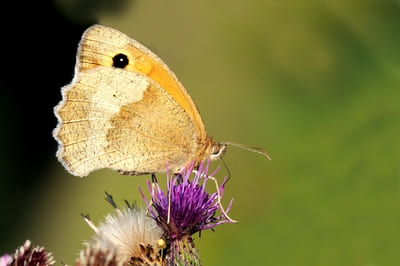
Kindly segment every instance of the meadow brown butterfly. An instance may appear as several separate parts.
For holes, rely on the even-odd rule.
[[[165,172],[166,164],[173,173],[177,173],[186,166],[193,162],[197,165],[205,159],[218,159],[223,155],[228,144],[256,151],[268,157],[264,150],[227,142],[217,142],[207,135],[200,115],[192,99],[185,89],[165,63],[143,45],[114,29],[99,25],[94,25],[86,30],[79,44],[76,61],[75,72],[72,82],[62,88],[62,101],[54,108],[59,123],[52,134],[59,143],[57,157],[67,170],[74,175],[85,176],[96,169],[107,168],[115,169],[124,174],[136,175],[159,172]]]

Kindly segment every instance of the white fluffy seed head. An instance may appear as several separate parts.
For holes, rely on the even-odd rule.
[[[116,250],[117,257],[121,260],[130,259],[136,257],[141,257],[143,252],[143,247],[151,247],[156,254],[159,249],[158,243],[162,236],[163,232],[153,219],[147,216],[145,210],[134,208],[128,208],[121,211],[118,216],[109,214],[106,218],[104,222],[99,225],[97,233],[93,240],[105,248],[113,249]]]

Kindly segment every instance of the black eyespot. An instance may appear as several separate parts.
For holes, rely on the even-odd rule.
[[[117,68],[124,68],[127,64],[128,66],[129,61],[128,57],[124,54],[118,54],[113,57],[113,66]]]

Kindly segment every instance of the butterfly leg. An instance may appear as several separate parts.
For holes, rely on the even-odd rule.
[[[155,184],[158,183],[157,177],[156,177],[155,173],[150,173],[151,175],[151,194],[153,198],[153,196],[155,191],[154,187],[155,189]],[[147,209],[146,214],[147,215],[149,214],[149,210],[151,207],[153,203],[154,202],[150,201],[149,206]]]

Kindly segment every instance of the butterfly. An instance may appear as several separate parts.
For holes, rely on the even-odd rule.
[[[62,99],[54,109],[58,122],[53,134],[58,143],[57,158],[70,173],[77,176],[85,176],[96,169],[107,168],[115,169],[124,174],[137,175],[160,172],[165,172],[167,163],[170,171],[177,173],[191,163],[197,165],[202,161],[208,159],[214,160],[222,157],[228,145],[232,145],[258,152],[269,158],[268,154],[262,149],[249,147],[235,143],[215,141],[207,134],[199,112],[193,100],[174,74],[162,60],[143,45],[117,30],[100,25],[93,25],[85,31],[78,46],[74,76],[71,83],[62,88]]]

